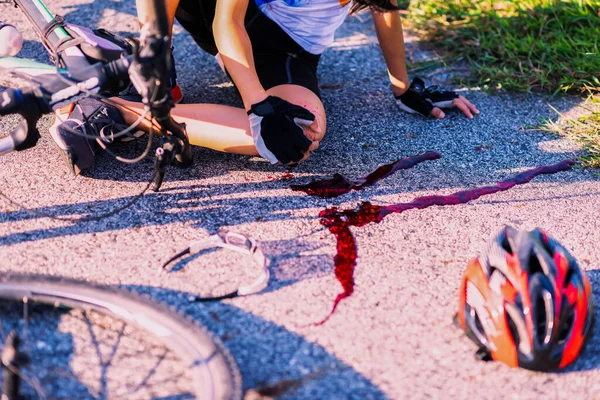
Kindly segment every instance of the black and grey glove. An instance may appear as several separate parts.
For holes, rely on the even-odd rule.
[[[438,86],[430,86],[426,88],[422,79],[415,77],[412,82],[408,90],[403,94],[399,96],[395,96],[396,102],[401,110],[411,113],[416,113],[429,117],[434,107],[445,108],[452,108],[454,100],[460,96],[456,92],[443,90]]]
[[[251,131],[255,145],[259,154],[273,164],[280,162],[284,164],[300,161],[308,150],[312,142],[304,133],[302,127],[310,125],[315,119],[314,114],[300,106],[292,104],[280,98],[274,96],[270,96],[259,103],[252,105],[248,112]]]

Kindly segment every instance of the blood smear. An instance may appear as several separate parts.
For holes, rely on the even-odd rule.
[[[330,313],[321,321],[314,325],[320,325],[326,322],[335,311],[340,301],[348,297],[353,293],[354,285],[353,275],[357,257],[357,249],[355,240],[350,230],[350,226],[363,226],[372,222],[380,223],[385,216],[394,213],[399,213],[412,209],[422,209],[436,205],[441,206],[463,204],[483,196],[507,190],[517,185],[528,183],[538,175],[551,174],[568,170],[575,164],[573,160],[565,160],[556,164],[539,167],[525,171],[492,186],[488,186],[461,191],[446,196],[438,195],[419,197],[408,203],[402,203],[386,206],[378,206],[364,201],[357,210],[340,210],[336,207],[328,208],[320,212],[321,222],[336,237],[337,243],[337,253],[334,258],[335,274],[342,286],[343,292],[337,295]]]
[[[338,173],[334,174],[333,179],[314,180],[310,183],[305,185],[292,185],[290,186],[293,191],[302,191],[310,195],[317,196],[323,198],[331,198],[340,196],[353,190],[360,190],[367,186],[370,186],[400,170],[408,169],[424,161],[431,160],[435,160],[441,158],[441,154],[434,151],[430,151],[414,156],[400,159],[392,163],[381,165],[373,172],[366,176],[353,181]]]

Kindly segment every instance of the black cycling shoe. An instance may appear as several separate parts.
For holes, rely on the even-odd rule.
[[[78,175],[84,170],[89,168],[93,165],[99,140],[109,145],[116,139],[115,135],[127,128],[124,118],[118,109],[93,98],[86,98],[75,103],[73,107],[62,114],[57,110],[56,115],[56,121],[50,129],[51,137],[66,157],[67,167],[74,175]],[[125,141],[134,135],[126,135],[118,138]]]

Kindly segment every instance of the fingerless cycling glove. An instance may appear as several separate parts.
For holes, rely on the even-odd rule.
[[[423,80],[415,76],[408,90],[403,94],[395,97],[397,105],[404,111],[411,113],[418,113],[424,116],[429,116],[434,107],[447,108],[452,107],[454,99],[459,98],[458,94],[452,91],[443,90],[438,86],[431,86],[426,88]]]
[[[314,114],[300,106],[292,104],[280,98],[273,96],[269,96],[265,100],[253,105],[248,112],[251,131],[255,145],[259,154],[273,164],[280,162],[284,164],[300,161],[308,150],[312,142],[304,133],[302,127],[310,125],[315,118]]]

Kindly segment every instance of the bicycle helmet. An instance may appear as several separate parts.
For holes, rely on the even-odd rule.
[[[522,231],[506,226],[494,238],[481,255],[470,262],[463,276],[456,322],[479,347],[476,354],[480,359],[500,361],[512,367],[520,367],[537,371],[546,371],[565,367],[576,359],[592,329],[593,317],[593,302],[590,282],[575,260],[565,248],[541,230]]]

